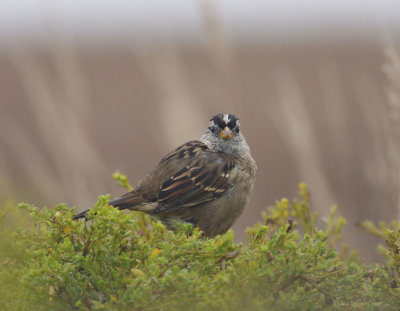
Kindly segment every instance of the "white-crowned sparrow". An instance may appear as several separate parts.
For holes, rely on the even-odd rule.
[[[110,202],[110,205],[123,209],[128,209],[145,212],[162,221],[168,228],[173,229],[175,221],[187,222],[199,227],[205,235],[211,237],[226,232],[240,215],[247,204],[253,191],[257,167],[245,139],[240,130],[239,118],[232,114],[218,114],[211,119],[207,130],[199,140],[190,141],[180,146],[165,156],[159,163],[139,184],[137,188]],[[87,216],[87,211],[74,216],[74,220]]]

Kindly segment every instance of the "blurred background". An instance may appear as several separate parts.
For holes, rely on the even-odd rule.
[[[18,0],[0,2],[0,200],[28,201],[34,205],[51,207],[62,201],[82,211],[94,203],[100,194],[109,193],[115,198],[124,192],[110,176],[118,169],[134,184],[142,177],[169,151],[185,141],[201,137],[212,115],[224,111],[240,116],[242,128],[259,167],[255,191],[250,204],[234,227],[237,240],[244,241],[244,228],[262,220],[261,211],[282,197],[291,198],[297,194],[299,181],[307,182],[312,194],[312,209],[319,212],[321,228],[332,204],[338,204],[340,213],[349,219],[345,240],[368,261],[375,260],[375,238],[364,235],[356,223],[366,219],[386,221],[400,218],[400,2],[389,0],[374,1],[352,0],[323,1],[307,0],[299,2],[292,0],[270,1],[155,0],[73,1]]]

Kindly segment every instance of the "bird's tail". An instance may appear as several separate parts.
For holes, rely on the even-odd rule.
[[[90,209],[86,210],[76,215],[74,215],[72,219],[75,220],[79,220],[77,219],[85,218],[86,220],[89,210]]]
[[[140,204],[141,200],[144,200],[142,198],[138,196],[134,192],[130,192],[125,194],[119,198],[109,201],[109,205],[113,206],[121,210],[132,208],[137,205]],[[73,215],[73,220],[77,220],[83,218],[87,220],[87,216],[89,211],[89,209],[88,209],[74,216]]]
[[[132,209],[143,201],[143,199],[134,192],[128,192],[119,198],[109,201],[109,205],[116,207],[121,210],[128,209]]]

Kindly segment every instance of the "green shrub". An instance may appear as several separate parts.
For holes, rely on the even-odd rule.
[[[189,225],[179,225],[176,232],[166,230],[165,226],[138,212],[122,212],[108,205],[109,196],[100,196],[89,214],[89,222],[72,220],[73,210],[62,204],[52,209],[39,209],[23,203],[18,211],[8,203],[0,212],[0,310],[11,310],[225,310],[354,310],[398,310],[400,298],[400,291],[397,285],[400,271],[400,236],[397,223],[392,229],[375,227],[370,223],[364,225],[372,231],[379,231],[379,235],[387,241],[387,248],[380,247],[387,259],[387,264],[369,267],[359,263],[354,255],[346,257],[345,246],[339,254],[333,247],[341,238],[341,230],[346,222],[344,218],[335,216],[336,207],[331,210],[325,231],[315,229],[317,214],[311,214],[309,207],[309,192],[303,183],[300,187],[300,198],[290,202],[285,199],[278,202],[264,214],[264,224],[259,224],[247,230],[247,245],[235,244],[232,231],[212,239],[203,237],[201,232]],[[115,177],[126,187],[130,187],[126,179],[118,173]],[[21,225],[16,229],[12,224],[16,218]]]

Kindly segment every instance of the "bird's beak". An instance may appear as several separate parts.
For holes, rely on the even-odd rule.
[[[233,133],[229,127],[225,127],[225,129],[221,130],[220,134],[218,135],[222,138],[226,140],[231,139],[233,137]]]

